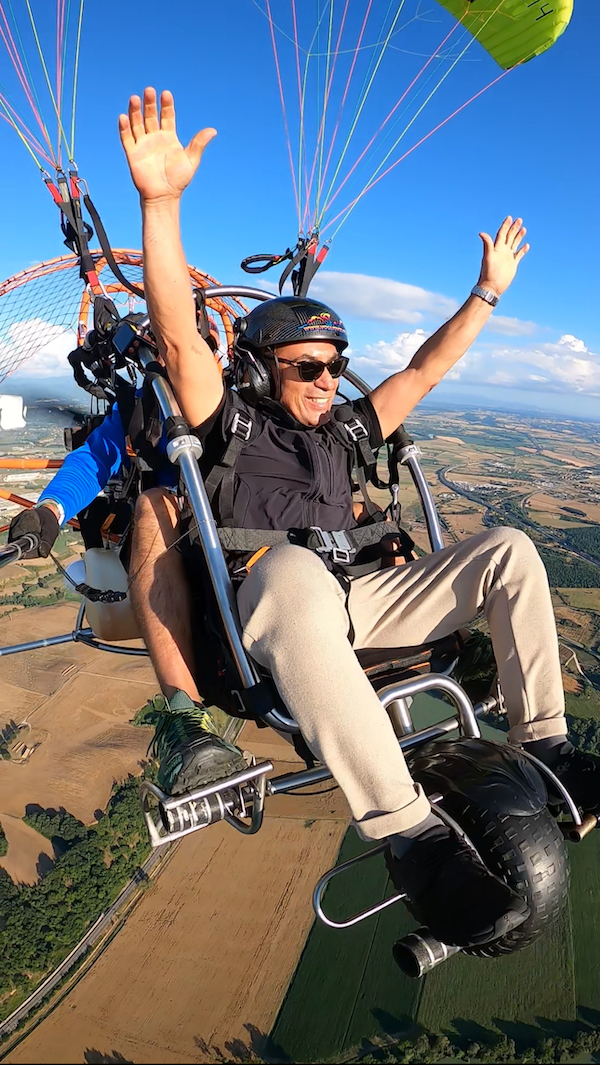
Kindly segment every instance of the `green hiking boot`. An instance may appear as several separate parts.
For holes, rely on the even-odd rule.
[[[170,796],[179,796],[227,778],[247,768],[248,763],[242,751],[217,735],[214,723],[209,712],[203,707],[193,702],[185,692],[179,691],[167,702],[167,706],[157,725],[150,752],[160,763],[157,780],[158,786]]]

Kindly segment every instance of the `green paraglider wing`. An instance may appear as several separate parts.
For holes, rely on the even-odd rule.
[[[439,4],[456,17],[477,39],[502,68],[508,69],[519,63],[526,62],[550,48],[567,27],[573,11],[573,0],[438,0]]]

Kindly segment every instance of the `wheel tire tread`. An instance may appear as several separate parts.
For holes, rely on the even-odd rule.
[[[527,898],[531,909],[530,915],[524,923],[494,942],[480,947],[467,948],[464,953],[487,958],[500,957],[526,948],[557,920],[563,910],[568,896],[569,870],[562,833],[547,808],[527,817],[507,814],[495,815],[462,799],[460,803],[445,802],[444,806],[469,837],[490,870],[503,879],[519,894]]]

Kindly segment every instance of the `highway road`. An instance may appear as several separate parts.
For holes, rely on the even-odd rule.
[[[521,493],[504,497],[506,502],[510,500],[517,502],[521,509],[519,521],[522,525],[535,531],[539,540],[549,547],[556,547],[558,542],[574,556],[599,568],[598,560],[580,549],[576,548],[568,541],[563,542],[557,538],[556,530],[549,530],[533,521],[526,512],[526,504],[532,493]],[[438,479],[442,485],[452,492],[486,508],[486,514],[483,522],[488,513],[496,513],[505,523],[510,524],[511,518],[502,505],[494,504],[473,491],[469,492],[447,478],[453,467],[447,466],[436,470]]]
[[[168,846],[152,852],[128,884],[124,887],[115,901],[97,920],[88,930],[73,950],[27,999],[7,1018],[0,1023],[0,1037],[12,1033],[25,1018],[41,1004],[44,999],[57,988],[59,984],[80,959],[100,940],[105,936],[120,913],[139,889],[141,883],[150,878],[150,874],[171,848]]]

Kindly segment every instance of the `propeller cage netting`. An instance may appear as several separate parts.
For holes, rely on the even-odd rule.
[[[0,383],[34,357],[56,364],[58,374],[71,373],[65,355],[84,340],[86,333],[92,326],[93,295],[82,287],[77,256],[67,255],[32,267],[0,283]],[[207,311],[219,334],[221,351],[224,355],[230,348],[233,338],[233,321],[247,313],[246,307],[236,299],[219,297],[206,299]],[[102,287],[115,303],[120,314],[146,309],[144,301],[126,290],[122,283],[115,279],[101,252],[93,252],[97,273]],[[136,286],[142,287],[142,257],[139,251],[116,249],[113,254],[125,277]],[[204,288],[219,284],[213,278],[190,265],[189,270],[192,288]]]

